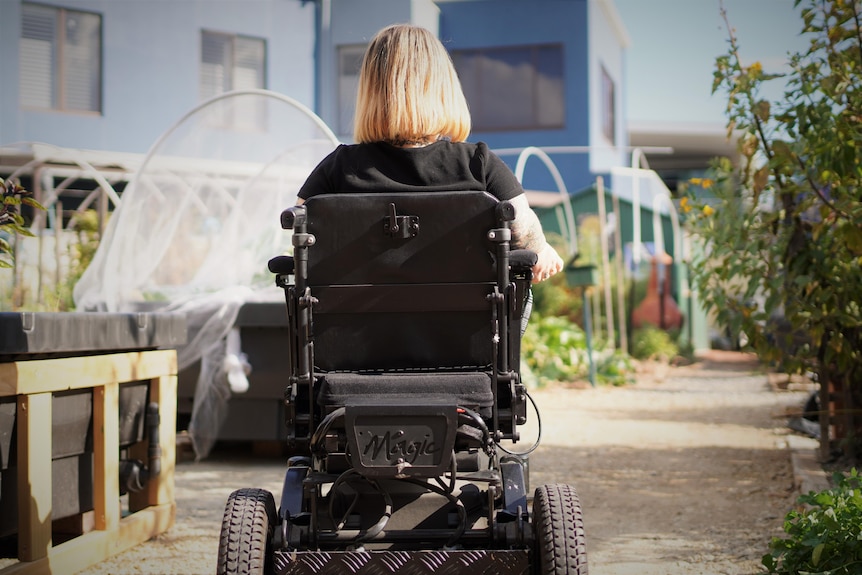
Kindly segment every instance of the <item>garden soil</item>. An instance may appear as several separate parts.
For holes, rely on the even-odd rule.
[[[556,386],[531,392],[541,411],[541,445],[530,457],[531,486],[557,482],[573,484],[579,493],[585,518],[589,566],[591,575],[736,575],[761,573],[760,560],[771,536],[780,535],[783,517],[794,506],[798,491],[791,461],[791,447],[814,450],[816,441],[796,435],[787,428],[787,412],[800,409],[810,391],[777,389],[749,356],[727,352],[713,352],[690,366],[645,370],[636,384],[624,387]],[[222,449],[206,460],[179,462],[176,472],[177,519],[174,527],[156,538],[83,571],[81,575],[171,574],[214,574],[223,506],[231,490],[256,485],[280,494],[284,458],[263,457]],[[534,417],[516,448],[528,448],[535,438],[538,427]]]

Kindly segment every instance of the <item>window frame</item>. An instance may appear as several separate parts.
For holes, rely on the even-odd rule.
[[[102,116],[104,112],[104,36],[103,15],[99,12],[26,1],[21,3],[21,19],[19,24],[19,107],[22,111],[35,112],[52,112],[90,116]],[[96,17],[98,21],[97,71],[95,75],[97,84],[95,109],[83,109],[69,107],[67,93],[65,62],[68,57],[66,46],[66,25],[70,13]],[[29,99],[20,97],[22,71],[27,63],[23,62],[24,55],[21,50],[20,46],[24,38],[24,11],[27,6],[50,10],[56,13],[56,21],[52,36],[53,45],[50,63],[51,103],[50,107],[28,105]]]
[[[203,68],[199,69],[198,85],[199,89],[199,95],[202,100],[208,99],[223,93],[238,89],[236,83],[234,72],[236,68],[236,43],[237,39],[259,42],[262,48],[261,71],[262,75],[261,84],[257,89],[267,89],[268,83],[268,43],[266,38],[203,28],[200,31],[200,44],[199,65],[203,67],[204,61],[203,44],[206,36],[211,35],[229,39],[230,53],[230,68],[231,84],[230,88],[226,89],[222,86],[222,90],[212,95],[205,95],[203,92],[203,80],[202,76]]]
[[[358,80],[361,69],[362,60],[367,49],[368,43],[358,44],[340,44],[335,49],[337,62],[336,68],[337,112],[337,123],[336,127],[338,135],[344,137],[353,136],[354,128],[355,110],[358,85]],[[347,75],[342,67],[343,59],[346,55],[357,59],[358,65],[355,75]],[[356,78],[351,83],[355,85],[350,96],[345,93],[345,84],[349,78]]]
[[[604,65],[600,65],[601,75],[601,130],[604,137],[613,145],[617,144],[616,130],[617,126],[616,103],[616,84]]]
[[[457,64],[459,56],[481,57],[486,54],[509,52],[515,54],[528,52],[531,76],[530,83],[530,122],[521,124],[516,123],[487,126],[482,123],[482,110],[485,105],[485,94],[483,69],[479,68],[479,77],[477,82],[479,93],[478,101],[473,100],[466,89],[465,94],[472,113],[473,130],[483,132],[561,130],[566,128],[565,45],[560,42],[550,42],[546,43],[481,47],[450,50],[450,54],[460,75]],[[538,74],[540,51],[544,49],[553,49],[559,55],[559,66],[561,114],[558,121],[546,123],[541,122]],[[482,65],[483,59],[478,64]]]
[[[268,42],[266,38],[230,32],[201,28],[199,37],[198,82],[199,97],[201,101],[206,101],[226,93],[237,90],[256,89],[266,90],[268,85]],[[220,64],[229,66],[224,77],[229,77],[230,86],[226,88],[223,81],[220,89],[210,94],[206,94],[204,79],[204,65],[209,63],[204,61],[204,46],[207,36],[216,37],[227,40],[228,52],[226,61]],[[261,59],[258,63],[261,75],[260,80],[260,85],[253,88],[237,88],[236,72],[237,68],[237,41],[239,40],[257,42],[261,50]],[[232,113],[227,113],[219,120],[213,120],[213,127],[217,127],[241,131],[267,132],[267,108],[263,106],[253,112],[258,116],[252,122],[245,122]],[[213,88],[214,84],[206,87]]]

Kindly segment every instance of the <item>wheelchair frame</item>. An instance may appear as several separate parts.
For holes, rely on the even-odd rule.
[[[288,317],[290,374],[286,374],[285,419],[291,451],[278,508],[271,492],[245,488],[232,493],[226,505],[219,547],[218,573],[410,573],[587,573],[583,518],[576,490],[567,484],[541,485],[530,495],[528,453],[513,453],[500,442],[520,440],[518,427],[526,423],[529,395],[520,377],[520,323],[536,254],[509,250],[514,207],[483,192],[357,193],[314,197],[281,213],[282,228],[292,231],[293,256],[281,256],[269,261],[278,286],[284,289]]]

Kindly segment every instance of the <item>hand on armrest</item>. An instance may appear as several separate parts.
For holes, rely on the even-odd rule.
[[[533,268],[533,276],[532,283],[538,283],[545,280],[559,272],[563,269],[564,263],[562,259],[553,247],[550,244],[546,243],[537,256],[537,260]]]

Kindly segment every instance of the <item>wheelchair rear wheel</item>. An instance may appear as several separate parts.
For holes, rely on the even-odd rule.
[[[534,530],[536,542],[537,572],[541,575],[587,575],[588,571],[586,555],[586,547],[583,517],[578,496],[574,488],[564,483],[554,485],[542,485],[535,490],[533,505]]]
[[[219,544],[217,571],[217,575],[262,575],[269,571],[268,567],[271,561],[270,542],[272,538],[276,513],[273,495],[269,491],[253,488],[244,488],[233,492],[229,497],[224,512]]]

